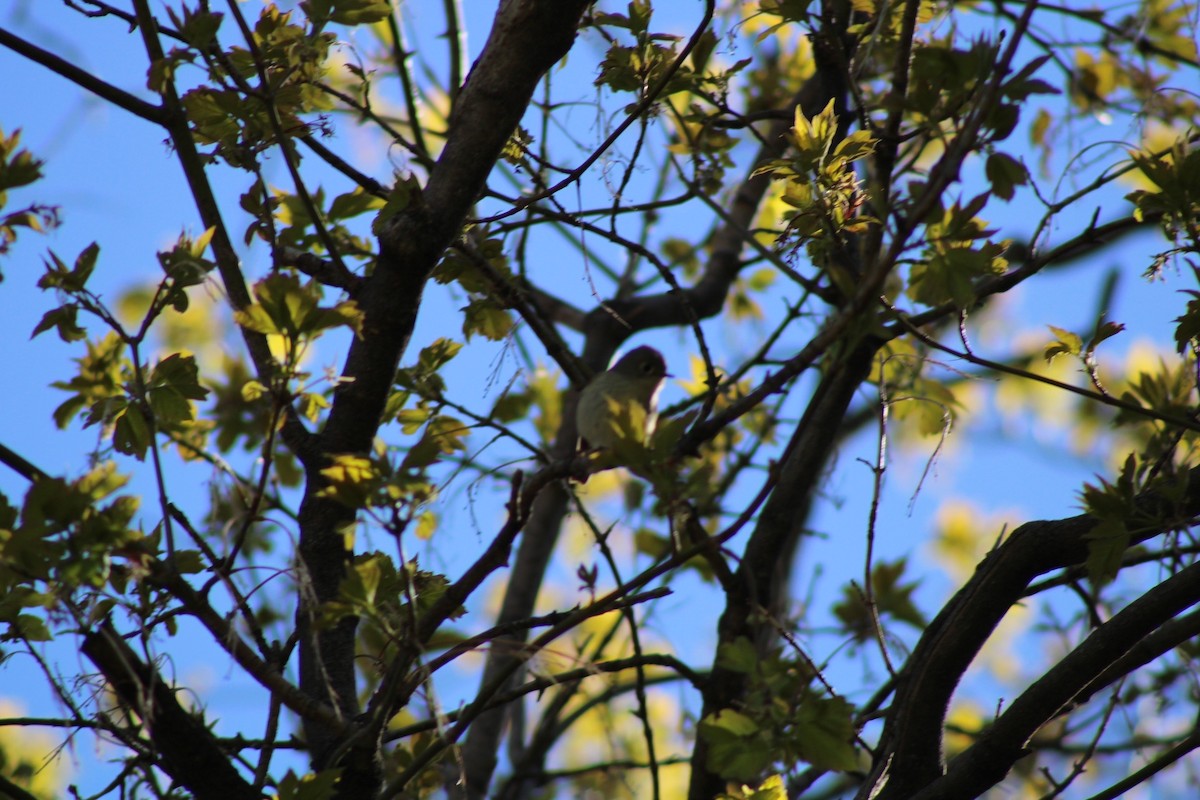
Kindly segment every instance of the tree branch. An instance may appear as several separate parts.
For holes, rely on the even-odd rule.
[[[1086,639],[1022,693],[996,721],[977,737],[975,743],[952,761],[946,774],[914,795],[903,795],[914,800],[932,800],[945,797],[975,797],[1002,780],[1014,763],[1026,754],[1026,744],[1036,731],[1059,714],[1061,709],[1082,701],[1080,694],[1084,689],[1099,690],[1091,681],[1103,674],[1112,675],[1107,666],[1128,654],[1145,636],[1200,600],[1200,564],[1193,564],[1152,588],[1095,630]]]
[[[352,343],[334,399],[320,443],[325,454],[367,452],[378,429],[400,358],[409,342],[428,276],[456,236],[542,77],[571,49],[586,0],[514,0],[499,6],[490,36],[457,99],[449,124],[447,140],[425,186],[408,207],[390,219],[379,237],[380,253],[376,268],[364,282],[357,300],[364,313],[363,336]],[[332,630],[313,635],[311,621],[314,605],[336,596],[347,556],[341,532],[354,524],[354,511],[317,494],[323,485],[319,465],[310,465],[301,512],[300,552],[311,587],[299,609],[301,688],[314,697],[332,694],[348,715],[358,713],[354,672],[354,622],[349,617]],[[373,795],[378,786],[377,764],[369,764],[356,750],[354,768],[345,770],[338,790],[342,797]],[[319,768],[339,745],[329,731],[313,725],[306,732],[314,747],[315,763]]]
[[[788,578],[811,498],[840,433],[849,403],[867,375],[881,340],[869,339],[858,344],[844,359],[835,361],[825,373],[780,460],[778,482],[763,507],[740,564],[718,626],[719,644],[745,638],[764,647],[775,628],[761,619],[763,612],[779,616]],[[724,667],[717,656],[703,695],[701,718],[736,705],[747,689],[747,676]],[[688,797],[692,800],[707,800],[723,791],[725,779],[708,768],[708,742],[698,735],[692,758],[692,774]]]
[[[202,719],[184,709],[176,700],[175,691],[166,685],[158,673],[142,661],[108,622],[84,637],[81,650],[98,668],[122,703],[141,717],[162,757],[158,765],[174,780],[198,797],[237,800],[258,800],[262,795],[241,777]]]
[[[893,800],[907,799],[942,776],[941,745],[945,716],[954,688],[1008,610],[1021,600],[1030,582],[1045,573],[1084,562],[1088,554],[1088,536],[1097,521],[1086,514],[1066,519],[1030,522],[1021,526],[980,564],[975,574],[927,628],[898,678],[896,695],[886,722],[876,762],[876,771],[857,796]],[[1192,470],[1182,508],[1174,508],[1156,492],[1144,492],[1137,500],[1138,513],[1154,519],[1175,520],[1200,512],[1200,469]],[[1131,535],[1131,547],[1171,529],[1171,521],[1158,526],[1137,528]]]
[[[163,107],[154,105],[99,79],[95,74],[79,67],[23,39],[4,28],[0,28],[0,44],[41,65],[110,103],[154,124],[166,127],[167,113]]]
[[[49,477],[45,472],[11,449],[0,443],[0,461],[31,482]]]

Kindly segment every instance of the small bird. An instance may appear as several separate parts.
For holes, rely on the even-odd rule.
[[[651,346],[639,346],[621,357],[611,368],[595,377],[581,392],[576,410],[577,429],[586,446],[613,449],[622,438],[621,430],[644,424],[641,434],[643,443],[648,443],[656,426],[658,397],[667,374],[663,356]]]

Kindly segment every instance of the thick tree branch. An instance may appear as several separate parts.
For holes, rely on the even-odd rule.
[[[586,0],[513,0],[500,6],[487,43],[457,98],[444,147],[424,189],[405,210],[390,219],[380,237],[380,255],[374,272],[364,282],[358,300],[365,315],[363,336],[352,343],[328,419],[321,437],[321,449],[325,454],[367,452],[378,429],[399,361],[411,336],[426,280],[446,248],[452,244],[503,148],[521,118],[540,79],[571,49]],[[354,675],[354,620],[345,619],[335,628],[313,636],[311,618],[315,604],[335,597],[347,554],[341,533],[355,524],[353,511],[317,494],[323,484],[318,465],[310,465],[305,497],[301,507],[301,554],[310,588],[299,609],[301,688],[316,698],[332,695],[348,716],[358,713]],[[353,766],[345,771],[338,790],[344,798],[374,793],[379,781],[378,765],[356,748]],[[338,745],[328,729],[310,725],[307,731],[319,767]]]
[[[40,800],[37,796],[27,791],[23,788],[2,775],[0,775],[0,797],[4,797],[8,800]]]
[[[145,664],[108,623],[84,637],[81,651],[96,665],[122,703],[136,712],[148,729],[151,739],[161,755],[158,765],[175,781],[199,798],[226,798],[230,800],[258,800],[261,796],[236,770],[202,719],[184,709],[177,701],[175,693],[155,670]]]
[[[1083,701],[1079,694],[1113,662],[1125,656],[1145,638],[1147,631],[1153,631],[1200,600],[1200,564],[1193,564],[1152,588],[1094,631],[1078,646],[1022,693],[995,722],[976,738],[975,743],[952,761],[946,774],[914,795],[903,795],[914,800],[931,800],[948,797],[975,798],[1003,779],[1014,763],[1026,754],[1026,742],[1045,724],[1057,716],[1063,708]]]
[[[729,643],[743,637],[764,646],[775,628],[761,619],[762,613],[779,614],[794,553],[811,499],[833,448],[839,437],[848,406],[867,375],[881,340],[869,339],[858,344],[846,357],[833,363],[816,390],[781,459],[777,484],[762,509],[734,580],[737,591],[729,592],[718,628],[719,643]],[[703,697],[702,717],[735,706],[747,690],[747,675],[724,668],[716,658]],[[708,743],[698,736],[692,759],[692,774],[688,797],[692,800],[707,800],[723,791],[726,780],[708,769]]]
[[[1075,703],[1084,703],[1098,692],[1175,648],[1181,646],[1200,635],[1200,611],[1194,611],[1181,617],[1168,621],[1144,637],[1120,657],[1114,660],[1088,684],[1081,688],[1074,699]]]
[[[1029,583],[1045,573],[1084,562],[1088,554],[1088,536],[1097,522],[1087,514],[1061,520],[1029,522],[1021,526],[980,564],[975,574],[928,627],[900,675],[877,758],[877,773],[865,784],[859,796],[893,800],[907,799],[942,776],[941,750],[942,732],[950,698],[968,667],[1010,608],[1021,600]],[[1138,498],[1138,514],[1163,521],[1159,526],[1139,527],[1132,533],[1130,545],[1138,544],[1171,529],[1180,520],[1200,512],[1200,470],[1193,470],[1181,508],[1176,508],[1151,491]]]

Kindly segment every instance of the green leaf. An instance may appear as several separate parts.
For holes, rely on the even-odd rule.
[[[473,297],[486,294],[491,290],[492,284],[491,278],[483,273],[472,257],[456,249],[448,250],[430,276],[441,285],[456,282]],[[476,254],[484,259],[495,273],[505,277],[511,273],[507,258],[504,253],[504,242],[491,237],[475,245]]]
[[[12,529],[15,525],[18,518],[18,509],[9,502],[7,497],[0,491],[0,531]]]
[[[300,332],[305,335],[314,338],[325,330],[344,326],[350,328],[358,338],[362,338],[362,326],[365,316],[354,300],[347,300],[326,308],[319,308],[305,320]]]
[[[788,800],[786,788],[782,775],[776,774],[769,777],[764,781],[753,791],[745,795],[745,800]]]
[[[382,234],[386,223],[392,218],[409,207],[419,196],[420,188],[414,177],[410,176],[406,178],[397,178],[384,203],[372,224],[372,230],[377,236]]]
[[[880,561],[873,566],[871,577],[873,598],[879,615],[905,622],[919,629],[924,628],[926,621],[912,600],[912,595],[918,586],[919,581],[903,582],[907,568],[907,559],[903,557],[892,562]],[[832,609],[847,631],[860,642],[873,635],[875,624],[871,609],[867,607],[862,591],[858,586],[844,586],[842,599]]]
[[[56,329],[61,340],[65,342],[77,341],[86,338],[86,331],[77,324],[78,305],[70,303],[54,309],[45,313],[31,335],[31,339],[52,328]]]
[[[1092,354],[1098,345],[1104,341],[1115,336],[1124,330],[1126,325],[1109,321],[1104,321],[1098,328],[1089,342],[1087,348],[1087,353]]]
[[[724,709],[718,711],[702,720],[701,724],[708,726],[710,730],[723,732],[738,737],[747,737],[758,733],[760,729],[759,725],[746,715],[731,709]]]
[[[800,706],[795,725],[795,735],[800,756],[818,769],[844,771],[851,771],[859,766],[853,743],[854,732],[853,709],[849,703],[841,698],[814,698],[807,698]]]
[[[180,36],[195,50],[206,50],[216,43],[216,36],[224,16],[222,13],[202,11],[190,9],[185,6],[182,10],[182,18],[169,6],[167,10]]]
[[[262,305],[253,304],[244,309],[234,311],[234,319],[242,327],[252,331],[266,335],[277,335],[283,333],[267,311]]]
[[[1058,356],[1065,354],[1077,356],[1082,353],[1082,341],[1079,336],[1065,329],[1049,325],[1047,326],[1056,337],[1055,341],[1045,346],[1044,353],[1045,360],[1049,362]]]
[[[258,399],[267,394],[268,390],[266,386],[257,380],[252,379],[247,381],[242,385],[241,392],[242,399],[248,402],[253,402]]]
[[[340,24],[351,25],[367,24],[382,21],[390,15],[391,9],[387,0],[305,0],[300,6],[314,23],[323,24],[329,21]]]
[[[363,314],[354,301],[345,301],[331,307],[318,306],[322,291],[320,286],[314,280],[302,285],[295,275],[284,273],[274,273],[255,284],[254,291],[257,302],[245,308],[234,312],[234,319],[244,328],[268,335],[282,335],[293,341],[305,338],[316,338],[324,330],[347,325],[360,337]]]
[[[975,300],[974,284],[976,279],[1003,273],[1008,263],[1003,257],[1005,246],[987,241],[977,247],[962,246],[961,242],[948,246],[944,241],[930,253],[928,261],[915,265],[912,270],[908,293],[916,301],[930,305],[937,305],[949,301],[961,308],[969,307]],[[965,232],[968,237],[976,234]]]
[[[406,434],[410,434],[414,433],[431,418],[433,411],[426,407],[401,409],[396,415],[396,420],[401,426],[402,432]]]
[[[857,161],[867,157],[875,151],[878,140],[872,137],[869,131],[859,130],[851,133],[838,144],[834,151],[834,159],[840,159],[842,167],[848,163]]]
[[[797,104],[793,117],[792,140],[800,155],[800,161],[812,162],[811,167],[826,152],[836,133],[837,118],[833,111],[834,101],[831,99],[824,108],[810,119],[805,116],[802,105]]]
[[[158,252],[157,257],[165,275],[170,279],[164,284],[171,291],[167,301],[179,311],[184,311],[187,307],[186,293],[182,291],[188,287],[202,284],[208,274],[216,268],[215,262],[203,257],[215,232],[215,227],[210,227],[194,239],[182,232],[170,249]]]
[[[671,552],[672,546],[669,539],[655,531],[640,527],[634,534],[634,541],[636,552],[647,556],[656,561]]]
[[[1050,55],[1043,55],[1034,59],[1005,84],[1003,90],[1004,95],[1010,99],[1018,101],[1025,100],[1030,94],[1060,94],[1059,90],[1043,80],[1029,77],[1049,59]]]
[[[356,186],[353,191],[338,196],[332,201],[326,214],[330,220],[340,220],[353,218],[361,215],[371,210],[375,210],[384,207],[384,200],[372,194],[367,193],[362,187]]]
[[[226,142],[233,144],[241,132],[239,118],[249,114],[249,108],[238,93],[234,91],[218,91],[207,87],[203,87],[186,92],[181,99],[187,118],[192,124],[194,133],[202,143],[211,144]]]
[[[415,534],[418,539],[425,541],[431,539],[437,527],[438,521],[438,517],[433,511],[425,511],[418,516]]]
[[[167,389],[153,391],[146,399],[157,423],[164,428],[176,428],[181,424],[193,421],[195,417],[194,408],[188,400],[177,392]]]
[[[382,556],[374,555],[363,558],[356,559],[347,572],[341,584],[339,591],[340,595],[357,606],[368,608],[375,606],[376,594],[383,578],[383,571],[381,561]]]
[[[199,385],[197,365],[193,356],[175,353],[160,361],[152,370],[148,383],[151,388],[168,387],[189,399],[202,400],[208,395],[208,390]]]
[[[750,717],[731,709],[722,709],[701,720],[698,726],[698,733],[708,744],[706,767],[725,778],[731,780],[750,780],[762,773],[773,761],[769,748],[764,746],[759,725]]]
[[[470,429],[459,420],[449,416],[437,416],[430,420],[421,439],[409,450],[402,462],[401,468],[415,470],[422,469],[438,461],[440,456],[467,449],[464,440]]]
[[[21,135],[19,129],[10,136],[5,136],[2,128],[0,128],[0,207],[5,206],[7,190],[31,184],[42,177],[41,169],[43,162],[35,158],[26,150],[18,149]]]
[[[1003,153],[993,153],[988,157],[985,168],[986,176],[992,186],[993,194],[1007,201],[1013,198],[1016,186],[1027,184],[1029,175],[1025,166],[1015,159]]]
[[[442,337],[420,351],[418,362],[419,368],[427,372],[435,372],[451,360],[461,351],[463,344],[454,340]]]
[[[139,461],[144,460],[146,452],[152,443],[151,427],[139,407],[135,404],[127,404],[124,409],[114,420],[113,445],[117,452],[133,456]]]
[[[341,768],[336,768],[322,771],[314,774],[310,773],[300,777],[291,770],[278,782],[276,800],[330,800],[333,796],[334,790],[340,778]]]
[[[182,574],[194,574],[202,572],[205,568],[205,565],[202,554],[197,550],[176,550],[171,562],[175,569]]]
[[[98,502],[129,483],[129,476],[118,472],[117,465],[114,461],[107,461],[98,465],[76,480],[73,485],[77,491],[91,502]]]
[[[1119,571],[1123,557],[1130,544],[1131,536],[1128,522],[1136,513],[1136,497],[1141,484],[1139,480],[1139,461],[1133,453],[1126,458],[1116,482],[1111,483],[1102,479],[1099,486],[1085,484],[1082,494],[1084,510],[1098,521],[1095,526],[1085,537],[1088,544],[1088,555],[1086,561],[1089,577],[1097,587],[1110,581]]]
[[[298,400],[297,409],[302,416],[309,421],[314,423],[318,421],[322,412],[330,407],[330,402],[323,394],[315,392],[306,392],[301,394]]]
[[[747,281],[747,285],[750,290],[757,292],[765,291],[775,283],[777,276],[776,271],[767,267],[763,267],[751,274]]]
[[[947,258],[933,258],[928,261],[914,265],[911,272],[908,293],[913,300],[931,306],[935,306],[951,300],[959,307],[968,307],[974,301],[974,288],[969,273],[952,268]]]
[[[1088,551],[1086,562],[1089,578],[1095,586],[1101,586],[1112,580],[1119,571],[1124,554],[1130,544],[1130,532],[1123,520],[1112,518],[1100,520],[1086,536]]]
[[[387,0],[335,0],[336,10],[332,17],[332,21],[348,25],[355,25],[378,22],[387,18],[391,12],[391,8]]]
[[[748,675],[755,673],[760,662],[760,657],[753,643],[747,637],[738,637],[735,641],[719,644],[717,659],[717,665],[721,668]]]
[[[25,640],[41,642],[50,641],[53,637],[45,622],[39,617],[27,614],[21,614],[17,618],[14,626],[18,635]]]
[[[4,215],[0,215],[0,255],[6,254],[18,238],[18,228],[26,228],[35,232],[43,233],[58,226],[59,221],[57,208],[49,206],[36,205]],[[4,193],[0,190],[0,209],[4,204]],[[0,280],[4,279],[2,273],[0,273]]]
[[[504,393],[498,398],[491,411],[489,418],[501,423],[508,423],[526,417],[533,403],[533,398],[531,393],[527,391],[510,391]]]
[[[195,418],[195,410],[191,401],[207,398],[208,390],[198,384],[198,370],[193,356],[176,353],[159,362],[152,371],[147,382],[147,401],[156,421],[165,428],[173,428],[185,423],[191,423]]]
[[[52,250],[49,254],[49,259],[44,260],[46,272],[37,283],[40,289],[57,289],[70,293],[83,291],[95,267],[99,252],[99,246],[93,241],[77,257],[73,265],[69,268]]]
[[[200,385],[198,379],[198,369],[193,356],[175,353],[160,361],[153,369],[147,382],[150,403],[154,408],[157,397],[168,395],[181,401],[194,400],[204,400],[210,391]],[[166,421],[173,422],[181,419],[192,420],[192,413],[189,405],[185,416],[177,418],[165,417]]]
[[[1180,355],[1185,352],[1192,343],[1200,339],[1200,292],[1193,290],[1186,290],[1186,293],[1192,295],[1193,299],[1188,301],[1185,313],[1173,320],[1177,323],[1174,335],[1177,351]]]
[[[487,298],[474,300],[464,308],[464,319],[462,329],[465,337],[469,340],[473,334],[481,334],[486,338],[493,341],[502,341],[511,333],[513,326],[513,321],[510,313],[492,300]]]
[[[420,351],[417,362],[414,366],[400,369],[397,373],[396,382],[399,386],[416,391],[423,395],[436,397],[442,395],[446,388],[445,381],[437,374],[441,367],[453,359],[462,348],[462,343],[444,337],[438,339]]]

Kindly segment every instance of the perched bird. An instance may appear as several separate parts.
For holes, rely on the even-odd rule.
[[[613,448],[622,437],[621,430],[640,438],[647,443],[654,431],[657,419],[657,400],[667,374],[664,358],[657,350],[646,345],[632,350],[619,359],[611,368],[595,377],[581,392],[576,410],[577,429],[586,447]]]

